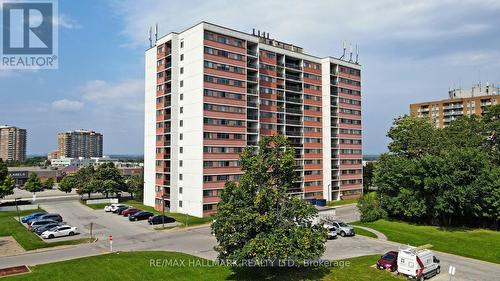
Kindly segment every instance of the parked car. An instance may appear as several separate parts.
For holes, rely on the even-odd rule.
[[[336,228],[331,225],[332,224],[326,223],[322,225],[327,231],[327,238],[330,239],[336,239],[337,237],[337,235]]]
[[[118,204],[114,205],[110,207],[110,211],[114,213],[114,211],[115,213],[117,209],[123,207],[127,207],[126,205],[122,204]]]
[[[406,276],[411,279],[422,281],[426,278],[436,275],[440,273],[440,260],[435,256],[433,252],[427,249],[422,249],[410,246],[406,246],[399,249],[397,261],[397,269],[398,273]]]
[[[337,220],[334,220],[328,223],[332,224],[330,225],[335,228],[337,233],[338,234],[343,237],[348,236],[355,236],[355,232],[353,227],[341,221]]]
[[[134,208],[129,208],[125,210],[120,213],[125,217],[127,217],[141,211],[140,209]]]
[[[388,269],[392,272],[397,270],[397,268],[398,252],[394,251],[390,251],[383,255],[381,257],[377,262],[376,264],[377,268],[382,270],[387,269]]]
[[[138,212],[129,216],[129,220],[131,221],[135,221],[149,219],[149,217],[153,216],[154,214],[150,212],[145,211],[142,211]]]
[[[62,222],[63,221],[62,217],[58,214],[45,214],[41,216],[37,219],[42,220],[53,220],[58,222]]]
[[[51,239],[57,237],[67,236],[71,236],[77,234],[77,229],[78,228],[67,225],[61,225],[63,226],[58,226],[46,231],[42,233],[41,237],[45,239]]]
[[[165,223],[172,223],[176,221],[174,218],[162,215],[156,215],[148,218],[148,223],[152,225],[160,224]]]
[[[115,208],[117,204],[118,205],[123,205],[118,203],[113,203],[109,205],[106,205],[104,208],[105,213],[106,212],[112,212],[112,208]]]
[[[52,223],[51,223],[44,225],[37,226],[36,228],[33,228],[33,230],[36,234],[41,235],[44,231],[49,230],[55,227],[62,225],[62,223],[56,222]]]
[[[46,219],[48,220],[40,220],[32,221],[29,225],[28,223],[28,228],[29,230],[33,230],[33,228],[34,228],[51,223],[56,223],[56,221]]]
[[[118,214],[118,215],[122,213],[122,211],[127,209],[130,207],[125,205],[123,206],[121,206],[115,209],[113,212],[114,213]]]
[[[41,216],[47,214],[44,212],[36,212],[29,215],[25,216],[21,218],[22,223],[29,223],[31,221],[36,219]]]

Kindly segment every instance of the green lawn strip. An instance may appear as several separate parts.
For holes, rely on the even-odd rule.
[[[354,204],[358,202],[358,198],[353,198],[351,199],[339,200],[333,201],[329,201],[327,202],[327,206],[339,206],[351,204]]]
[[[31,267],[32,273],[23,275],[3,278],[3,280],[28,280],[32,281],[67,280],[77,281],[82,280],[98,280],[102,281],[129,280],[175,280],[282,280],[326,280],[335,281],[372,280],[376,281],[389,280],[403,280],[386,271],[380,271],[371,267],[380,256],[378,255],[366,256],[343,260],[344,266],[327,267],[289,268],[263,268],[259,267],[245,268],[228,267],[215,265],[207,260],[185,254],[173,252],[121,252],[42,265]]]
[[[71,240],[48,243],[44,242],[39,236],[34,233],[30,231],[23,225],[13,218],[17,216],[17,212],[0,212],[0,236],[11,236],[26,250],[31,250],[43,248],[59,246],[64,245],[71,245],[89,242],[89,239],[86,238]],[[36,210],[20,211],[20,217],[36,212],[44,211],[41,209]]]
[[[175,218],[177,221],[181,223],[185,226],[186,224],[189,226],[202,224],[207,223],[212,221],[213,219],[209,217],[205,218],[200,218],[183,214],[177,213],[173,213],[165,212],[165,215]],[[147,206],[143,204],[139,201],[133,200],[128,200],[121,202],[121,203],[132,206],[139,209],[152,212],[152,213],[157,214],[162,214],[162,212],[154,209],[153,207]]]
[[[104,209],[105,206],[110,205],[110,203],[106,203],[90,204],[86,204],[85,201],[80,201],[80,203],[92,209],[98,210],[103,209]]]
[[[500,263],[500,232],[483,229],[444,228],[433,226],[411,224],[398,221],[379,220],[371,223],[365,223],[357,222],[352,224],[369,227],[379,231],[383,233],[387,236],[388,240],[411,245],[416,246],[428,244],[432,244],[435,250],[495,263]]]
[[[377,238],[377,235],[372,232],[369,231],[355,226],[354,227],[356,235],[360,235],[369,237],[373,238]]]

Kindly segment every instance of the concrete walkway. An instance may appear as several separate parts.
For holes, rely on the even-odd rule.
[[[386,241],[388,240],[386,236],[381,232],[373,229],[371,228],[360,226],[356,225],[357,228],[360,228],[365,230],[371,232],[377,236],[377,239],[381,240]]]

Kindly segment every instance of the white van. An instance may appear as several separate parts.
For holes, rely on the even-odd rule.
[[[426,278],[431,277],[440,273],[440,261],[436,257],[433,252],[427,249],[421,249],[416,247],[408,246],[400,247],[398,255],[397,266],[398,274],[402,274],[406,276],[411,279],[422,281]]]

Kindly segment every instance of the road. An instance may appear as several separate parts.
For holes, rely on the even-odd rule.
[[[113,250],[118,251],[159,250],[178,251],[209,259],[216,259],[217,253],[212,249],[216,244],[216,239],[211,235],[209,226],[203,226],[185,229],[162,231],[153,230],[144,222],[138,222],[130,223],[119,216],[88,208],[75,201],[55,202],[43,207],[49,210],[61,210],[64,218],[70,220],[81,218],[94,220],[104,227],[96,232],[101,238],[97,243],[72,246],[61,249],[46,250],[39,252],[31,252],[20,255],[0,258],[0,268],[23,264],[32,265],[47,263],[81,257],[96,255],[109,251],[109,243],[106,239],[107,235],[113,233]],[[323,258],[333,260],[375,254],[382,254],[390,250],[397,250],[400,244],[388,241],[384,241],[361,236],[334,239],[329,241]],[[461,257],[443,253],[436,253],[440,259],[443,270],[441,274],[430,280],[448,280],[447,268],[451,264],[457,268],[456,275],[453,280],[497,280],[500,272],[500,265]],[[349,221],[357,216],[355,207],[351,206],[337,208],[337,217]]]

